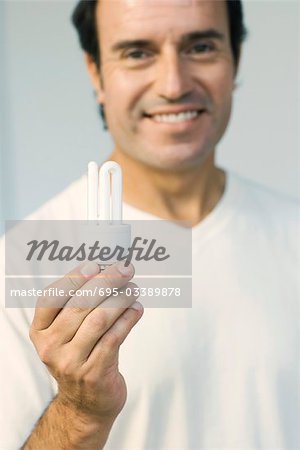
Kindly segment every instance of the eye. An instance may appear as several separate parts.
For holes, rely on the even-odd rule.
[[[212,44],[206,43],[197,43],[190,48],[189,53],[195,54],[208,53],[213,51],[214,50],[214,46]]]
[[[132,50],[131,50],[127,52],[126,52],[124,56],[127,58],[134,59],[143,59],[147,57],[148,55],[144,50],[136,49]]]

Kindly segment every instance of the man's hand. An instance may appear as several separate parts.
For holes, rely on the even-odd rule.
[[[83,423],[94,425],[106,423],[111,425],[125,404],[126,398],[126,384],[118,369],[118,354],[120,346],[132,328],[142,316],[143,309],[140,303],[136,303],[138,289],[134,283],[128,283],[134,273],[134,267],[130,265],[126,268],[123,263],[114,264],[99,274],[98,264],[90,262],[82,268],[78,267],[61,279],[50,286],[65,291],[65,297],[47,299],[43,298],[39,299],[30,331],[30,337],[36,348],[41,360],[45,363],[51,373],[58,382],[58,395],[55,401],[60,408],[81,419]],[[81,290],[92,289],[96,287],[103,288],[102,292],[109,292],[110,289],[123,287],[122,292],[130,286],[132,292],[131,296],[119,293],[115,296],[98,295],[92,299],[79,295]],[[68,293],[73,290],[78,294],[69,297]],[[87,308],[87,299],[89,303]]]

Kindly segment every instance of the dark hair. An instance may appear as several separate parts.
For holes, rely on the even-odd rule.
[[[100,67],[100,50],[98,44],[96,18],[96,12],[97,0],[80,0],[77,4],[72,15],[72,22],[78,33],[80,44],[84,51],[91,55],[96,64]],[[247,31],[244,25],[243,16],[243,8],[241,0],[226,0],[228,15],[231,47],[234,60],[236,67],[238,64],[241,45],[247,35]],[[107,129],[103,105],[100,105],[100,113],[104,122],[104,128]]]

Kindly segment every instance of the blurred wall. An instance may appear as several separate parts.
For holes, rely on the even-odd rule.
[[[0,213],[3,219],[23,218],[83,173],[89,160],[95,159],[101,162],[110,152],[112,145],[109,135],[103,131],[75,33],[69,20],[75,1],[0,1],[0,144],[1,148],[0,171]],[[244,49],[238,88],[235,93],[235,101],[231,125],[218,149],[218,163],[279,191],[300,197],[298,182],[299,166],[299,147],[297,143],[297,122],[299,118],[299,66],[299,3],[291,1],[249,1],[245,3],[245,18],[250,34]]]

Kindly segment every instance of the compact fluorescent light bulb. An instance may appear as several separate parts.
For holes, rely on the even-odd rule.
[[[116,163],[112,161],[108,161],[101,166],[99,176],[99,194],[100,204],[99,219],[112,221],[113,220],[122,221],[122,174],[121,167]]]
[[[117,246],[122,247],[127,250],[130,246],[131,236],[131,226],[122,222],[122,173],[120,165],[113,161],[107,161],[101,166],[100,171],[96,162],[90,162],[88,165],[88,221],[96,221],[95,227],[96,227],[97,240],[99,240],[101,247],[108,247],[112,250]],[[110,265],[118,260],[113,258],[102,265]]]

